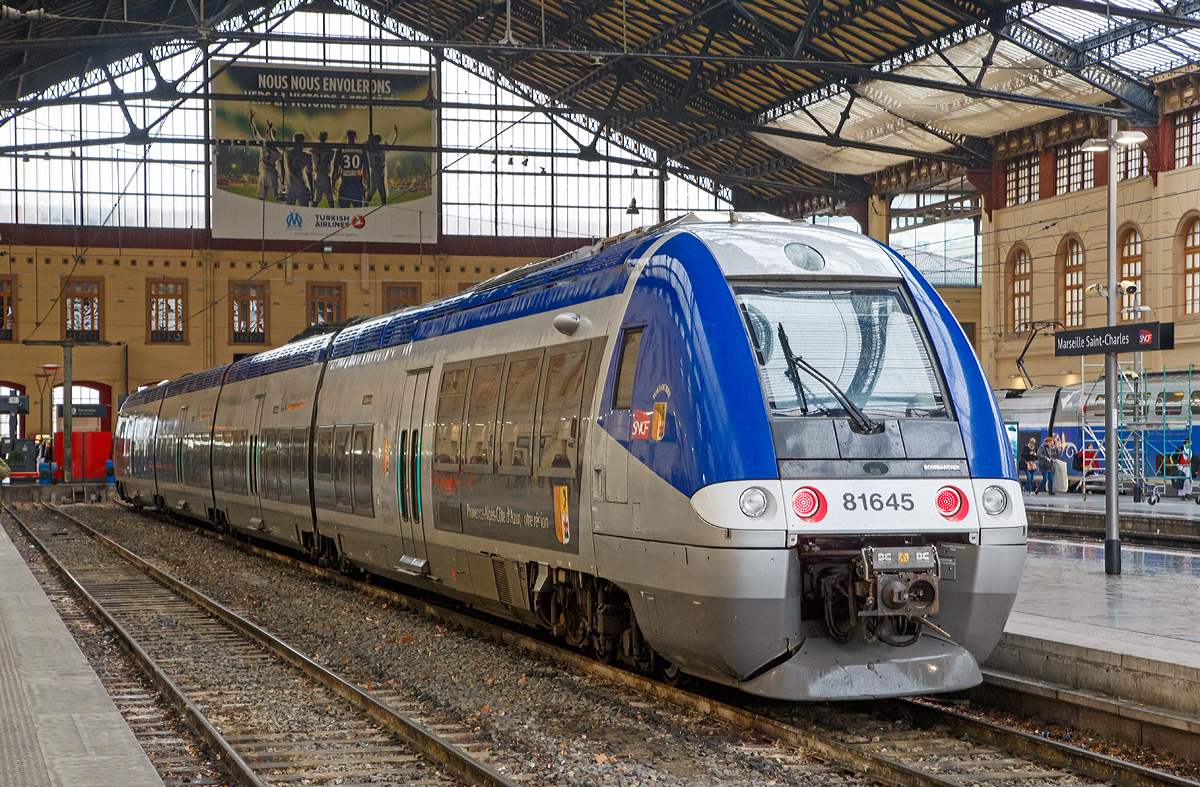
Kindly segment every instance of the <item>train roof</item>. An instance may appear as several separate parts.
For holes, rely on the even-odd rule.
[[[724,275],[731,277],[763,277],[794,276],[807,270],[790,243],[812,248],[823,259],[822,267],[808,271],[819,276],[864,276],[900,280],[901,274],[893,252],[877,242],[853,232],[792,221],[765,213],[693,212],[657,225],[638,229],[551,259],[530,263],[483,282],[461,293],[424,305],[352,323],[338,331],[330,343],[331,333],[314,336],[137,392],[126,401],[131,406],[186,393],[400,345],[506,319],[561,308],[623,292],[629,272],[625,264],[670,230],[685,230],[698,236],[713,252]]]

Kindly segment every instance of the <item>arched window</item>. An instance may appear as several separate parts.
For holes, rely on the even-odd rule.
[[[1067,241],[1064,260],[1064,323],[1067,328],[1079,327],[1083,326],[1084,310],[1084,263],[1082,246],[1076,239],[1072,238]]]
[[[1135,309],[1141,302],[1142,268],[1143,257],[1142,250],[1142,239],[1139,232],[1135,229],[1131,229],[1125,234],[1120,246],[1120,256],[1119,260],[1120,280],[1130,280],[1137,285],[1138,292],[1134,294],[1123,294],[1121,320],[1134,320],[1137,316]]]
[[[1184,237],[1184,288],[1185,314],[1200,314],[1200,218],[1194,218],[1189,224]]]
[[[1018,333],[1022,331],[1031,318],[1031,275],[1032,263],[1030,253],[1022,248],[1018,248],[1013,255],[1012,266],[1012,331]]]
[[[112,423],[111,403],[112,399],[111,387],[103,383],[82,380],[72,386],[72,404],[106,405],[105,415],[94,420],[88,419],[81,421],[77,417],[72,427],[77,431],[109,431]],[[62,431],[63,426],[62,418],[58,415],[58,406],[63,404],[63,384],[60,383],[53,388],[50,423],[54,432]]]
[[[24,433],[24,415],[7,415],[0,415],[0,438],[20,438]],[[20,396],[25,394],[25,387],[17,384],[0,381],[0,396]]]

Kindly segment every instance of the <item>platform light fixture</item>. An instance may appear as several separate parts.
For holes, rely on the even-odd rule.
[[[1104,293],[1107,301],[1106,326],[1111,329],[1117,325],[1117,315],[1122,288],[1117,279],[1117,152],[1119,148],[1140,144],[1147,140],[1146,134],[1139,131],[1119,131],[1117,118],[1110,118],[1108,134],[1105,138],[1089,138],[1082,146],[1083,152],[1107,152],[1107,282]],[[1105,461],[1106,524],[1105,529],[1105,573],[1118,576],[1121,572],[1120,538],[1119,534],[1118,461]],[[1116,352],[1105,353],[1105,456],[1112,460],[1119,455],[1116,412],[1118,366]]]

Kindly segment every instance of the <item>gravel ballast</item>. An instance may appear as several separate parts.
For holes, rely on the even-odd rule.
[[[533,777],[526,783],[538,785],[698,785],[839,784],[864,782],[812,761],[784,767],[771,757],[742,751],[744,745],[762,743],[720,721],[648,699],[598,678],[573,673],[558,665],[467,631],[452,629],[424,616],[262,559],[196,533],[109,504],[66,509],[152,563],[258,623],[324,665],[355,682],[402,691],[421,704],[423,716],[460,723],[492,740],[497,771]]]

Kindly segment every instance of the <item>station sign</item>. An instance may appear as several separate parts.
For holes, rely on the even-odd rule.
[[[101,404],[73,404],[71,410],[72,418],[104,418],[107,414],[107,405]],[[63,415],[63,404],[56,405],[57,414],[60,419]]]
[[[1169,350],[1174,348],[1174,323],[1147,323],[1097,328],[1059,331],[1054,333],[1056,357],[1144,351]]]
[[[25,395],[5,395],[0,397],[0,415],[29,414],[29,397]]]

